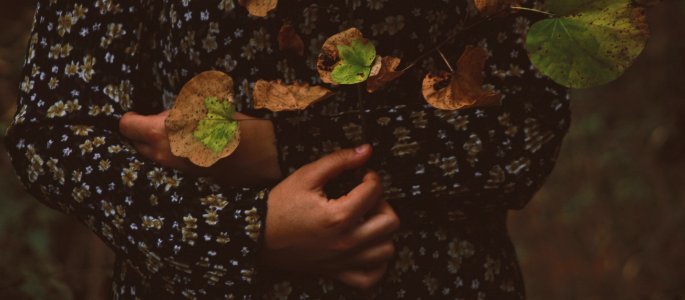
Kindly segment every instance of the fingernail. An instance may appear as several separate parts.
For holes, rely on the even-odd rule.
[[[369,145],[368,144],[364,144],[364,145],[359,146],[355,148],[355,152],[359,154],[361,154],[365,153],[368,149]]]

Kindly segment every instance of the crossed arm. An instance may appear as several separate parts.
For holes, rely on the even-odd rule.
[[[212,175],[204,170],[184,170],[182,165],[170,164],[145,146],[160,146],[159,131],[136,131],[149,138],[136,138],[135,134],[121,135],[118,124],[123,115],[145,101],[154,101],[141,96],[135,83],[140,81],[140,31],[146,16],[138,1],[120,1],[121,9],[111,9],[92,2],[76,1],[40,2],[28,52],[17,114],[5,140],[16,171],[29,192],[42,202],[78,219],[104,240],[120,257],[136,267],[145,279],[163,278],[167,292],[178,295],[203,290],[219,295],[238,298],[253,294],[255,279],[253,273],[259,263],[287,269],[325,274],[357,287],[369,287],[381,277],[384,263],[393,254],[388,234],[398,228],[398,221],[387,204],[380,199],[380,184],[376,175],[371,172],[359,187],[339,201],[327,201],[320,189],[322,176],[332,176],[346,168],[361,165],[372,152],[368,148],[360,154],[352,150],[343,151],[320,161],[285,179],[279,184],[258,184],[250,188],[234,184],[220,184],[196,175]],[[120,30],[117,37],[103,41],[112,25]],[[275,173],[266,173],[269,183],[280,176]],[[63,19],[68,12],[73,18],[68,25]],[[298,266],[314,266],[308,270],[294,269]],[[360,265],[373,265],[372,270],[361,269]],[[312,214],[303,219],[304,207]],[[356,222],[365,214],[367,222]]]

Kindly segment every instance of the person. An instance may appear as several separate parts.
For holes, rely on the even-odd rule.
[[[42,202],[82,221],[116,252],[113,292],[116,299],[186,298],[269,299],[521,299],[526,297],[515,251],[506,231],[507,210],[523,208],[551,171],[570,120],[567,91],[534,71],[523,47],[526,30],[537,16],[527,13],[513,13],[468,30],[440,49],[453,62],[468,44],[487,48],[486,84],[505,95],[502,106],[449,111],[432,108],[421,99],[421,78],[428,72],[450,68],[436,55],[428,56],[382,91],[362,95],[365,101],[361,111],[356,87],[330,86],[337,96],[303,110],[276,114],[252,109],[250,87],[257,79],[321,83],[316,71],[316,57],[325,38],[350,27],[358,27],[376,46],[380,55],[394,55],[408,63],[480,17],[469,0],[450,0],[395,3],[385,0],[323,2],[311,0],[282,1],[266,18],[252,17],[236,0],[185,1],[39,1],[28,51],[18,108],[6,141],[16,170],[28,190]],[[204,170],[170,154],[162,120],[184,82],[200,72],[212,69],[228,72],[238,84],[234,100],[242,118],[263,118],[270,121],[241,121],[241,145],[235,154]],[[304,55],[278,49],[278,32],[285,23],[292,26],[305,43]],[[360,182],[341,173],[368,170]],[[344,195],[330,200],[325,192]]]

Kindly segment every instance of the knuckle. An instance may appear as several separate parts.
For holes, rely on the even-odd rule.
[[[393,244],[394,243],[389,243],[385,245],[382,250],[383,257],[388,258],[390,258],[394,256],[395,252],[395,248]]]
[[[348,152],[344,150],[339,150],[330,154],[330,159],[334,161],[345,161],[348,155],[347,154]]]
[[[164,138],[164,134],[161,130],[157,129],[149,129],[151,130],[147,130],[146,134],[147,140],[148,138],[150,142],[154,143],[158,143],[162,141],[165,137]]]
[[[155,152],[154,154],[153,152],[152,159],[156,162],[161,164],[165,164],[167,161],[167,156],[163,153],[159,152]]]
[[[338,228],[346,226],[348,223],[350,218],[349,215],[345,212],[341,210],[332,209],[332,206],[329,206],[327,215],[329,216],[326,218],[328,227],[334,228]]]
[[[119,130],[121,133],[126,132],[129,128],[129,121],[128,113],[127,113],[123,115],[119,121],[118,127],[119,125]]]
[[[399,218],[396,214],[393,213],[393,214],[389,216],[389,226],[393,232],[399,230],[401,226],[401,222]]]
[[[367,278],[359,280],[356,284],[356,287],[360,289],[365,290],[370,289],[373,285],[370,279],[365,279]]]
[[[337,252],[347,252],[353,248],[353,243],[348,239],[338,239],[333,245],[333,250]]]

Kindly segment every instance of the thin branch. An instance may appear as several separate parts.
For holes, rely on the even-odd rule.
[[[410,69],[427,57],[431,55],[436,51],[441,48],[445,45],[451,42],[456,38],[460,36],[479,25],[483,23],[491,21],[494,19],[492,16],[488,16],[477,21],[471,24],[459,31],[449,36],[444,40],[436,45],[431,50],[427,51],[422,54],[401,71],[403,73]]]
[[[367,127],[367,121],[368,117],[365,108],[365,103],[364,94],[362,89],[363,89],[361,84],[356,85],[357,89],[358,105],[358,109],[360,112],[360,116],[362,124],[361,123],[362,131],[362,139],[364,143],[369,143],[370,141],[366,138],[368,137],[366,133]]]
[[[527,11],[542,14],[552,17],[555,17],[555,15],[551,13],[544,11],[531,8],[522,7],[516,6],[512,6],[511,9],[516,10],[523,11]]]
[[[437,50],[444,62],[447,66],[449,68],[450,72],[454,73],[454,69],[449,62],[447,58],[441,50],[442,49],[439,49]]]

